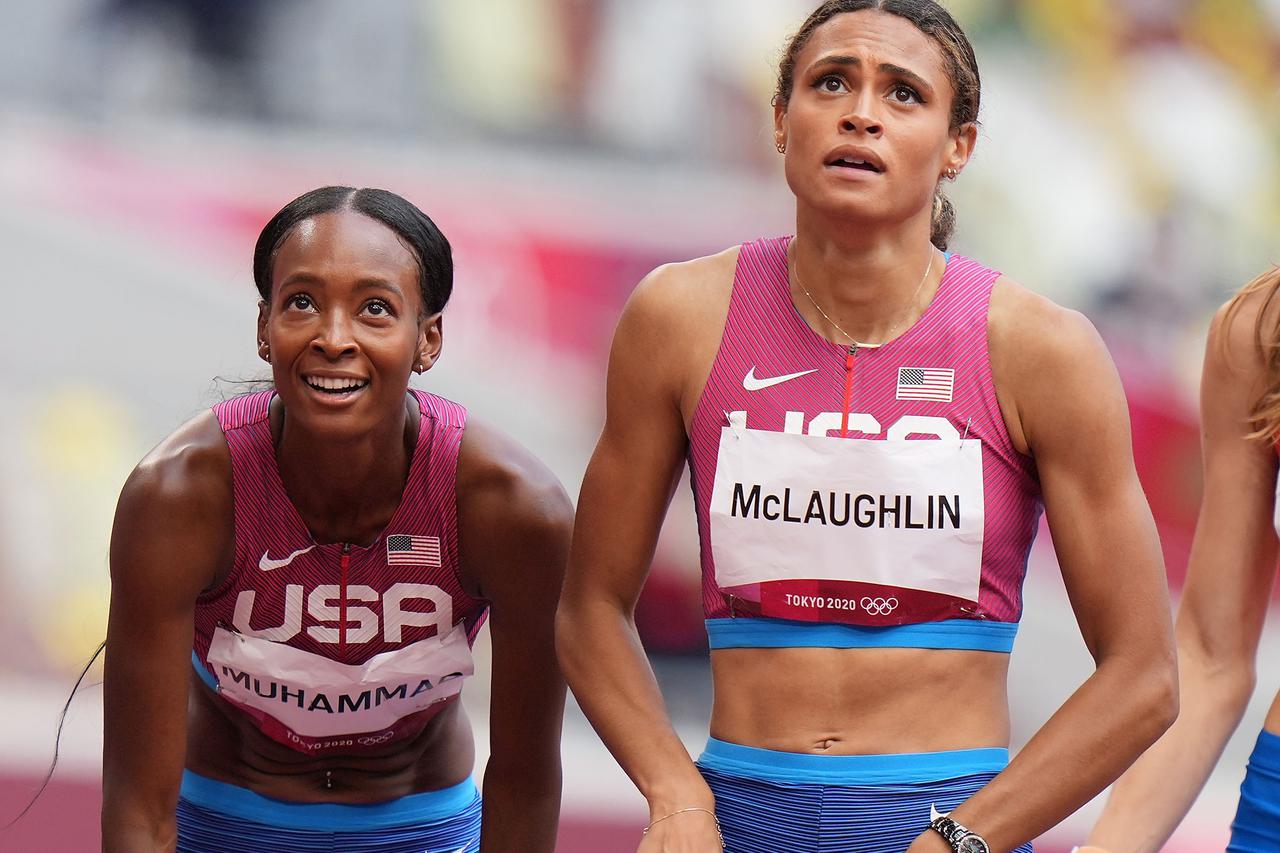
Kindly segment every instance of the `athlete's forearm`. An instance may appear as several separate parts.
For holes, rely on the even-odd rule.
[[[561,665],[578,702],[607,747],[649,803],[651,814],[656,818],[681,808],[693,807],[714,808],[714,798],[677,735],[666,712],[659,688],[633,623],[616,607],[604,601],[585,603],[564,600],[557,618],[557,644]]]
[[[995,779],[953,812],[954,819],[986,838],[993,852],[1009,851],[1047,831],[1090,800],[1113,781],[1167,729],[1177,714],[1176,668],[1161,657],[1130,655],[1104,659],[1090,676]]]
[[[1216,666],[1202,656],[1183,648],[1179,663],[1181,704],[1178,720],[1153,747],[1146,751],[1118,781],[1099,820],[1089,837],[1089,843],[1115,853],[1155,853],[1168,840],[1195,800],[1241,718],[1255,682],[1250,666]]]
[[[171,853],[176,850],[177,836],[176,816],[171,815],[166,819],[144,817],[119,805],[108,795],[104,800],[101,823],[103,853]]]
[[[117,661],[114,671],[109,661],[105,688],[102,805],[100,816],[103,853],[168,853],[177,849],[177,810],[182,769],[182,754],[163,749],[150,754],[145,747],[163,740],[159,734],[151,741],[133,739],[122,734],[123,727],[132,726],[138,730],[159,732],[164,727],[153,720],[123,718],[120,712],[119,694],[122,681],[118,674],[121,663]]]
[[[138,830],[133,832],[121,831],[108,834],[104,830],[102,848],[103,853],[173,853],[176,849],[176,834],[168,841],[163,841],[156,835],[148,831]]]
[[[481,848],[486,853],[554,853],[561,802],[561,769],[559,763],[536,772],[502,764],[491,758],[484,775]]]

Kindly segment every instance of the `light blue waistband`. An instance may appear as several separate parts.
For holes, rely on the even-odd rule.
[[[776,782],[845,785],[869,785],[930,782],[983,773],[999,773],[1009,764],[1008,748],[992,747],[938,752],[873,755],[823,755],[783,752],[734,744],[710,738],[705,750],[698,760],[699,766],[727,774]]]
[[[219,686],[217,681],[200,659],[196,651],[193,649],[191,657],[193,667],[200,678],[211,690],[218,692]]]
[[[384,803],[357,805],[325,803],[297,803],[265,797],[245,788],[207,778],[184,770],[180,793],[181,798],[194,805],[253,822],[286,828],[359,831],[404,825],[436,822],[454,816],[472,805],[479,795],[475,782],[470,778],[449,788],[409,795]]]
[[[711,649],[734,648],[781,648],[804,647],[857,648],[916,648],[973,650],[1011,653],[1019,624],[986,620],[956,619],[896,626],[863,626],[834,623],[807,622],[764,617],[708,618],[706,624]]]

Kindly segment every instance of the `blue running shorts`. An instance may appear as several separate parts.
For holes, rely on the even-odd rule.
[[[1008,750],[1000,747],[931,753],[845,756],[788,753],[742,746],[711,739],[697,764],[715,796],[717,814],[728,853],[903,853],[929,825],[932,806],[945,814],[979,790],[1008,764]],[[1014,853],[1032,853],[1031,844],[1019,847]]]
[[[1263,730],[1260,734],[1249,760],[1232,829],[1231,839],[1227,849],[1228,853],[1277,853],[1280,849],[1280,736]]]
[[[364,805],[290,803],[265,797],[243,788],[185,772],[177,812],[179,853],[373,853],[474,853],[479,850],[482,799],[471,779],[446,789],[407,796],[387,803]]]

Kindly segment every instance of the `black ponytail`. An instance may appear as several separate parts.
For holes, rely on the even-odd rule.
[[[37,790],[25,807],[8,823],[2,829],[7,830],[13,826],[20,820],[32,809],[51,781],[55,771],[59,755],[61,735],[70,706],[92,666],[103,652],[106,644],[105,640],[99,644],[77,679],[59,715],[55,739],[53,756],[47,772]]]

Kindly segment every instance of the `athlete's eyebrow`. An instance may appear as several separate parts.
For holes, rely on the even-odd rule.
[[[820,57],[811,64],[810,69],[827,65],[850,66],[861,66],[862,62],[859,58],[852,56],[835,54]]]
[[[323,278],[307,271],[297,271],[287,276],[275,286],[280,289],[290,286],[300,284],[324,284]]]
[[[403,289],[392,280],[374,276],[369,276],[356,280],[355,285],[355,290],[381,289],[388,290],[403,297]],[[277,287],[283,288],[295,285],[327,285],[327,280],[322,276],[306,270],[301,270],[287,276]]]
[[[899,77],[922,89],[924,94],[933,94],[933,88],[924,77],[902,66],[890,63],[881,63],[878,67],[878,71]],[[862,60],[854,56],[838,54],[833,54],[821,57],[810,66],[810,72],[815,71],[825,66],[844,66],[862,67]]]
[[[911,83],[930,95],[933,91],[933,87],[920,75],[904,67],[888,63],[882,63],[878,68],[882,72],[897,76]]]
[[[355,287],[357,290],[378,289],[384,289],[389,290],[398,295],[403,295],[402,289],[394,281],[377,277],[368,277],[360,279],[356,282]]]

